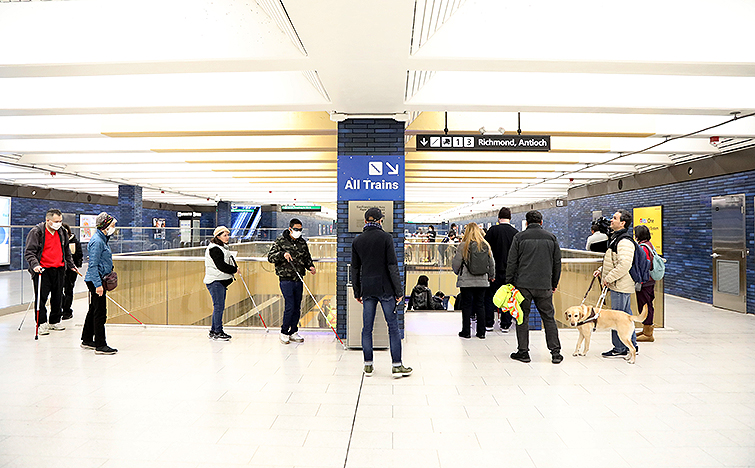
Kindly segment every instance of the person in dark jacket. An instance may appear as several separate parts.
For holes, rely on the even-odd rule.
[[[39,302],[39,310],[37,321],[38,335],[48,335],[50,330],[62,331],[66,328],[61,324],[63,287],[66,268],[78,271],[73,261],[69,247],[67,233],[59,231],[62,226],[62,212],[57,209],[51,209],[46,212],[45,221],[33,227],[27,236],[24,256],[30,272],[35,290],[35,303]],[[50,296],[51,308],[48,321],[46,306],[48,295]]]
[[[307,243],[302,237],[303,228],[300,220],[293,218],[289,224],[289,228],[277,238],[268,254],[268,261],[274,264],[276,274],[279,278],[281,291],[285,302],[284,316],[282,322],[280,340],[282,344],[288,344],[292,341],[302,343],[304,339],[298,332],[298,324],[301,314],[301,304],[303,292],[303,284],[301,279],[306,273],[307,268],[313,276],[316,272]]]
[[[407,310],[432,310],[432,305],[431,299],[432,297],[432,293],[429,287],[429,278],[425,275],[420,275],[418,278],[417,283],[413,289],[407,306]]]
[[[75,284],[80,273],[77,270],[67,269],[64,278],[64,284],[62,304],[62,320],[68,320],[73,318],[72,302],[73,302]],[[82,267],[83,263],[83,254],[80,242],[68,224],[63,223],[62,227],[68,234],[68,242],[72,257],[73,262],[77,269]]]
[[[523,322],[516,327],[518,346],[518,351],[511,354],[510,358],[523,362],[530,362],[529,347],[529,315],[533,299],[540,314],[545,331],[546,342],[552,356],[552,363],[557,364],[563,361],[557,327],[554,316],[555,312],[552,297],[558,285],[561,272],[561,252],[556,236],[542,228],[542,214],[535,210],[526,213],[527,229],[515,235],[509,252],[506,273],[507,283],[513,284],[525,298],[520,305],[523,312]]]
[[[493,297],[496,292],[502,285],[506,284],[506,271],[508,259],[508,255],[514,236],[519,232],[516,228],[510,224],[511,212],[508,207],[503,207],[499,210],[498,217],[498,224],[490,228],[485,236],[485,239],[491,247],[496,267],[495,277],[491,279],[490,287],[486,290],[485,303],[485,324],[487,331],[493,331],[495,322],[495,313],[498,308],[493,304]],[[502,332],[508,332],[512,322],[512,317],[510,313],[500,310],[500,327]]]
[[[228,287],[234,280],[234,275],[238,270],[234,257],[227,246],[229,240],[230,230],[224,226],[217,226],[213,233],[213,237],[205,252],[205,272],[204,282],[211,296],[213,304],[213,310],[211,328],[209,335],[209,339],[228,341],[232,337],[223,331],[223,324],[222,320],[225,307],[226,292]]]
[[[88,245],[89,263],[85,277],[85,281],[90,294],[88,312],[85,319],[81,337],[82,341],[81,347],[85,349],[94,349],[96,354],[111,355],[116,354],[118,350],[107,345],[105,333],[105,325],[107,318],[107,306],[106,293],[103,284],[103,278],[113,271],[112,251],[108,243],[111,236],[115,233],[117,220],[106,212],[101,212],[96,218],[96,230]]]
[[[379,301],[388,327],[393,379],[408,376],[412,373],[412,369],[403,365],[401,358],[401,339],[396,310],[396,305],[403,301],[404,293],[399,274],[397,257],[392,236],[382,229],[382,211],[374,206],[365,212],[365,225],[362,233],[355,238],[352,244],[352,257],[351,272],[352,284],[355,297],[363,306],[362,346],[364,359],[364,375],[371,376],[373,372],[373,338],[372,334],[377,306]]]

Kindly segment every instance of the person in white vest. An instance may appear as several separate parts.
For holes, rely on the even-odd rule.
[[[213,306],[212,322],[209,339],[228,341],[232,337],[223,331],[223,314],[225,307],[225,303],[227,287],[234,281],[234,275],[239,269],[232,254],[227,246],[230,235],[229,229],[224,226],[218,226],[213,233],[213,237],[208,246],[205,253],[205,272],[204,282],[212,298]]]

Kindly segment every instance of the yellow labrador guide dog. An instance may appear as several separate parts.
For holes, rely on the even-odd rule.
[[[629,350],[626,360],[631,364],[635,364],[636,350],[631,341],[632,334],[635,328],[635,322],[643,322],[647,316],[647,305],[644,306],[641,315],[629,315],[622,311],[606,309],[600,309],[582,304],[577,306],[570,307],[565,311],[566,321],[572,326],[578,328],[580,335],[573,356],[585,356],[589,350],[591,336],[593,329],[611,329],[616,330],[620,339]],[[580,353],[580,348],[584,340],[584,350]]]

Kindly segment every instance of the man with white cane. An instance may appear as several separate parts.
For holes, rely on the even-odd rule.
[[[301,314],[301,304],[303,293],[303,283],[302,278],[308,269],[314,275],[316,271],[307,243],[301,236],[303,229],[300,219],[292,218],[289,224],[289,228],[277,238],[268,254],[268,261],[274,264],[276,274],[279,278],[281,291],[284,297],[285,306],[281,329],[280,342],[288,345],[291,341],[300,343],[305,340],[298,332],[298,324]]]
[[[37,305],[37,327],[39,335],[48,335],[50,330],[61,331],[66,329],[61,323],[63,290],[66,267],[72,271],[79,272],[73,261],[69,247],[67,233],[58,232],[62,225],[62,212],[57,209],[51,209],[46,212],[45,221],[33,227],[27,236],[24,256],[28,264],[35,290],[35,301]],[[45,303],[50,295],[51,305],[49,323]]]

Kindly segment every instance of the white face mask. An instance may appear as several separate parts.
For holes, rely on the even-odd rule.
[[[295,231],[291,230],[290,232],[291,236],[293,239],[297,239],[302,235],[302,231]]]
[[[57,230],[62,226],[62,222],[53,222],[50,227],[54,230],[58,231]]]
[[[111,235],[116,231],[116,228],[111,226],[106,231],[106,235],[110,236]]]

